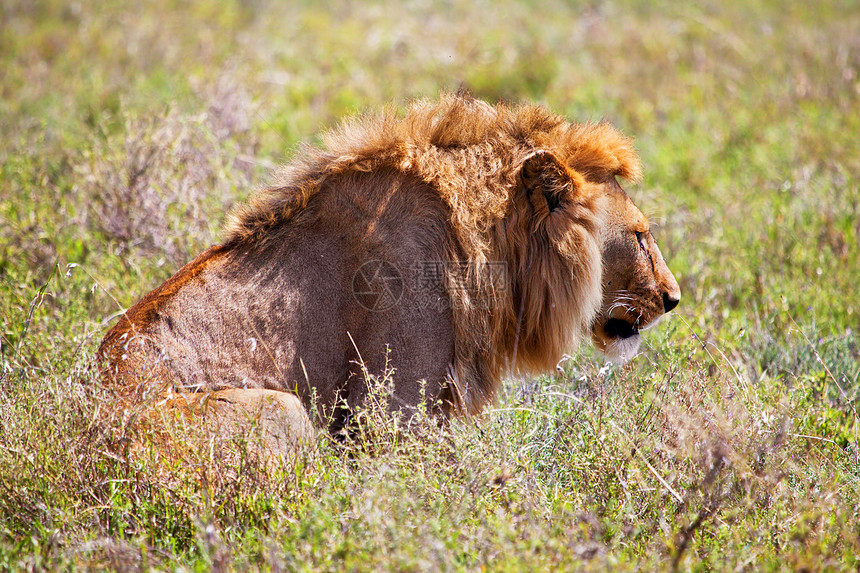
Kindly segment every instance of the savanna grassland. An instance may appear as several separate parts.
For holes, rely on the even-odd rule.
[[[84,569],[289,570],[662,570],[856,570],[860,565],[860,83],[860,7],[853,0],[812,2],[487,2],[473,5],[436,0],[395,3],[155,1],[139,4],[5,0],[0,7],[0,570]],[[214,241],[229,209],[267,181],[270,171],[345,115],[463,87],[489,101],[538,101],[577,121],[607,119],[636,139],[646,176],[628,191],[655,224],[655,235],[682,287],[682,302],[674,314],[646,336],[642,355],[625,367],[609,366],[586,345],[545,378],[512,377],[497,405],[478,418],[453,423],[447,435],[396,432],[386,417],[367,416],[366,444],[353,448],[333,445],[321,435],[317,453],[269,469],[243,446],[197,435],[181,459],[128,449],[128,419],[106,417],[92,362],[99,339],[119,313]]]

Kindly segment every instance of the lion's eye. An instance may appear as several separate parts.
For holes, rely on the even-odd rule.
[[[635,234],[637,240],[640,247],[643,251],[647,251],[644,242],[644,233],[636,231]]]

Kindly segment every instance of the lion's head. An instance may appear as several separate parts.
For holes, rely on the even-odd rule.
[[[668,267],[651,232],[648,220],[632,202],[625,192],[613,181],[608,186],[609,192],[608,219],[603,231],[602,259],[603,263],[603,302],[592,328],[592,342],[614,362],[627,362],[638,352],[641,339],[639,333],[657,324],[664,314],[674,309],[680,301],[680,287]]]
[[[589,331],[596,347],[614,362],[624,363],[636,356],[640,343],[639,332],[656,324],[664,314],[676,307],[680,299],[680,288],[668,268],[650,231],[648,221],[617,182],[617,175],[636,180],[639,167],[629,141],[606,124],[567,127],[576,134],[573,142],[560,138],[541,142],[541,146],[526,156],[521,166],[522,198],[513,201],[516,214],[501,224],[508,232],[502,243],[511,251],[523,244],[521,272],[514,289],[525,294],[521,301],[513,300],[511,306],[524,305],[523,319],[519,320],[515,330],[521,340],[514,352],[523,351],[522,362],[516,366],[534,370],[545,370],[566,349]]]

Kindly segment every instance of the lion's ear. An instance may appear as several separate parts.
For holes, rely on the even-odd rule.
[[[577,186],[574,176],[564,164],[551,152],[544,150],[537,150],[526,158],[522,165],[520,174],[522,182],[536,211],[540,214],[548,215],[560,207],[565,198],[572,196]]]

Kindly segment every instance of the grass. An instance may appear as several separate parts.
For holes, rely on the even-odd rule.
[[[6,3],[0,10],[0,510],[0,569],[371,570],[678,569],[856,570],[860,553],[860,421],[857,410],[860,381],[858,277],[860,273],[860,42],[860,11],[852,2],[780,3],[762,0],[739,2],[496,3],[473,5],[432,1],[401,4],[221,2],[86,5],[46,1]],[[403,436],[391,430],[392,420],[368,415],[370,447],[338,449],[321,437],[318,454],[267,470],[244,443],[223,444],[178,426],[193,446],[183,460],[166,459],[155,447],[134,454],[126,448],[123,420],[105,420],[91,356],[112,318],[215,240],[228,207],[265,182],[268,171],[345,114],[463,86],[485,99],[536,100],[579,120],[606,118],[637,139],[646,179],[629,192],[657,226],[656,235],[684,293],[674,317],[648,334],[643,355],[625,368],[610,367],[584,347],[551,376],[510,380],[498,405],[474,420],[457,420],[444,438],[427,429]]]

